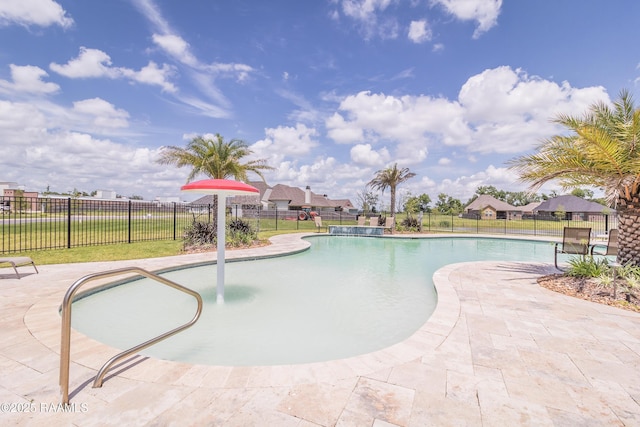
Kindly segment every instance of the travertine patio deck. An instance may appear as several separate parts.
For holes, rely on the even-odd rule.
[[[38,266],[41,274],[26,272],[20,281],[6,269],[0,270],[0,425],[157,425],[292,426],[514,426],[595,426],[640,425],[640,315],[557,294],[536,285],[537,276],[553,271],[551,265],[487,262],[456,264],[441,269],[433,276],[440,297],[437,309],[428,322],[411,338],[383,351],[343,360],[302,365],[263,367],[216,367],[163,361],[137,356],[108,376],[103,388],[91,389],[91,381],[98,368],[117,351],[74,332],[72,338],[71,405],[65,413],[58,406],[60,319],[57,309],[68,286],[84,274],[132,265],[152,269],[213,259],[210,253],[133,261]],[[276,236],[269,247],[227,252],[228,257],[263,255],[303,249],[308,243],[295,235]]]

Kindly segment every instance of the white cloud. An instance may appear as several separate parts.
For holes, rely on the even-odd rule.
[[[190,77],[198,90],[198,95],[181,94],[176,97],[182,102],[195,110],[197,114],[217,118],[231,117],[231,104],[215,83],[215,79],[219,77],[230,77],[235,78],[237,82],[243,82],[249,79],[250,75],[255,72],[254,68],[246,64],[236,63],[217,63],[207,64],[202,62],[192,50],[190,44],[173,30],[171,26],[163,16],[159,7],[151,0],[134,0],[134,4],[144,16],[154,27],[155,32],[152,36],[153,43],[181,66],[187,67],[185,74]],[[162,86],[164,90],[178,93],[177,89],[169,85],[166,80],[160,80],[164,83]],[[156,73],[155,77],[163,77],[165,73]],[[203,94],[206,100],[201,98]]]
[[[345,16],[354,20],[357,24],[360,31],[365,39],[370,39],[376,36],[385,39],[392,39],[397,38],[399,25],[394,17],[380,15],[393,3],[392,0],[341,0],[342,11]],[[337,19],[334,12],[334,20],[338,20]]]
[[[450,165],[452,161],[448,158],[447,157],[443,157],[438,160],[438,165],[445,166],[446,166]]]
[[[474,131],[473,145],[468,147],[474,151],[512,153],[530,149],[542,138],[555,133],[560,130],[548,120],[561,112],[571,114],[583,112],[591,104],[597,101],[609,101],[608,95],[603,87],[574,88],[565,82],[561,84],[528,75],[520,69],[514,70],[509,67],[499,67],[494,69],[487,70],[468,79],[461,89],[459,95],[459,100],[465,112],[465,118]]]
[[[425,159],[429,145],[439,140],[447,144],[470,139],[470,133],[463,119],[464,115],[459,104],[440,98],[434,98],[427,96],[405,96],[397,97],[367,92],[360,93],[346,97],[339,106],[340,113],[335,113],[326,122],[328,136],[338,143],[368,143],[373,146],[384,142],[391,151],[393,157],[412,165]],[[393,149],[388,145],[389,140]]]
[[[378,167],[382,166],[390,160],[390,156],[388,150],[384,147],[377,151],[372,149],[371,144],[358,144],[351,148],[350,153],[351,160],[356,164],[365,166]]]
[[[455,179],[446,179],[436,185],[435,189],[437,193],[444,193],[459,199],[464,203],[473,195],[479,186],[488,185],[492,185],[499,189],[507,191],[524,191],[526,186],[518,182],[518,176],[512,171],[504,167],[496,167],[490,164],[484,171],[480,171],[468,176],[463,175]]]
[[[432,39],[432,34],[431,30],[428,26],[426,20],[420,20],[418,21],[412,21],[409,26],[408,37],[412,42],[417,43],[423,43]]]
[[[74,111],[83,115],[92,117],[92,121],[93,125],[100,129],[126,128],[129,124],[128,123],[129,114],[125,111],[121,109],[116,109],[113,105],[102,99],[98,98],[93,98],[74,102],[73,107]]]
[[[149,85],[153,85],[160,86],[163,91],[173,93],[178,91],[174,84],[170,82],[170,78],[175,74],[175,69],[167,64],[163,64],[160,68],[154,61],[150,61],[148,65],[137,71],[121,68],[120,69],[123,75],[137,82]]]
[[[433,4],[438,4],[444,7],[446,11],[460,20],[465,21],[476,21],[478,25],[472,37],[477,38],[497,24],[497,20],[499,15],[502,4],[502,0],[431,0]]]
[[[106,138],[96,138],[84,132],[75,132],[68,130],[76,119],[78,123],[95,122],[94,126],[122,126],[129,115],[98,98],[76,102],[73,109],[51,111],[36,102],[23,103],[0,100],[0,132],[2,136],[3,154],[0,158],[0,167],[5,179],[18,181],[29,186],[30,190],[44,190],[48,184],[55,191],[66,191],[75,188],[90,191],[100,188],[113,189],[125,195],[140,194],[148,198],[156,196],[159,189],[166,189],[168,194],[179,194],[179,183],[184,182],[188,172],[156,164],[157,151],[144,148],[138,148]],[[154,182],[153,188],[149,188],[148,182]],[[30,178],[25,183],[25,176]]]
[[[17,66],[11,63],[10,68],[13,82],[0,80],[0,92],[13,92],[35,94],[49,94],[58,92],[60,88],[57,84],[49,82],[45,82],[41,79],[48,76],[47,72],[36,66]]]
[[[320,120],[320,114],[316,109],[314,105],[303,96],[290,90],[279,89],[281,90],[275,90],[278,95],[294,104],[297,108],[292,111],[288,116],[288,119],[298,122],[314,123]]]
[[[215,63],[202,67],[207,71],[209,71],[221,76],[234,76],[238,82],[242,82],[247,80],[251,73],[255,71],[251,66],[245,64],[233,63]]]
[[[471,77],[461,88],[458,100],[450,100],[425,96],[395,96],[363,92],[343,98],[336,112],[325,121],[328,137],[341,144],[368,144],[372,147],[383,144],[390,152],[392,157],[409,165],[418,163],[426,158],[429,147],[441,145],[463,147],[470,153],[514,153],[531,149],[543,138],[561,130],[548,119],[561,112],[571,114],[583,112],[591,103],[600,100],[607,101],[608,97],[603,87],[573,88],[567,83],[560,84],[528,75],[520,70],[514,70],[509,67],[498,67]]]
[[[177,35],[173,34],[153,34],[152,39],[155,43],[170,55],[180,62],[190,66],[198,66],[198,61],[190,51],[190,46],[184,39]]]
[[[0,3],[0,26],[14,24],[25,26],[29,26],[33,25],[45,27],[55,25],[65,28],[71,27],[74,23],[73,19],[68,16],[66,11],[57,2],[50,0],[2,0]]]
[[[122,67],[112,67],[112,61],[109,55],[100,50],[83,47],[80,47],[79,56],[62,65],[55,63],[50,63],[50,69],[59,74],[69,78],[105,78],[114,79],[125,78],[143,84],[160,86],[165,91],[174,93],[177,89],[169,80],[174,73],[174,69],[170,66],[165,64],[161,67],[151,61],[139,71]]]
[[[335,113],[327,119],[325,124],[328,132],[328,137],[335,141],[337,143],[356,143],[364,140],[364,133],[363,128],[359,126],[355,126],[351,123],[347,122],[339,113]]]
[[[111,57],[101,50],[88,48],[84,47],[80,47],[80,51],[78,57],[68,61],[67,64],[62,65],[54,63],[50,63],[50,69],[55,72],[66,77],[73,78],[96,78],[100,77],[117,78],[119,73],[116,69],[111,67]]]
[[[254,153],[254,157],[268,159],[270,164],[280,164],[286,156],[298,158],[311,152],[311,150],[319,144],[314,138],[318,135],[315,128],[309,128],[303,124],[298,123],[295,127],[280,126],[276,128],[269,128],[265,129],[265,138],[255,143],[249,147]]]

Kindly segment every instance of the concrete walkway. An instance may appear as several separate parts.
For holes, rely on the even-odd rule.
[[[434,276],[439,298],[437,309],[427,323],[408,340],[381,351],[338,361],[288,366],[248,367],[225,367],[183,364],[135,356],[109,374],[102,388],[91,389],[91,382],[100,366],[119,351],[76,333],[72,333],[71,404],[65,411],[60,407],[59,376],[60,319],[57,311],[67,287],[85,274],[133,265],[151,270],[214,259],[211,253],[148,260],[39,266],[40,274],[31,273],[26,266],[22,280],[15,279],[10,269],[0,269],[0,424],[38,426],[93,425],[355,426],[631,426],[640,424],[640,315],[554,293],[537,285],[536,277],[554,271],[550,265],[490,262],[456,264],[441,268]],[[228,257],[259,256],[305,249],[309,245],[297,235],[280,235],[268,247],[227,252]]]

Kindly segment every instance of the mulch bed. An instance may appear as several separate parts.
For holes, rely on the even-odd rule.
[[[605,289],[598,285],[594,280],[590,279],[568,276],[561,274],[553,274],[538,278],[538,284],[541,286],[556,292],[594,302],[608,305],[636,312],[640,312],[640,300],[633,294],[627,292],[619,286],[615,300],[613,297],[613,289],[609,288]]]
[[[216,245],[199,245],[193,246],[186,247],[181,250],[181,254],[189,254],[209,252],[217,252],[217,248]],[[246,249],[251,248],[267,246],[271,244],[268,240],[255,240],[251,244],[231,247],[232,246],[227,246],[224,250]]]

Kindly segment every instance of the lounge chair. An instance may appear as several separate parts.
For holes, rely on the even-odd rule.
[[[379,218],[377,216],[373,216],[369,218],[370,226],[375,226],[375,227],[379,226]]]
[[[591,255],[613,256],[617,256],[618,252],[618,229],[613,229],[609,231],[608,237],[608,241],[604,252],[595,251],[596,247],[603,247],[605,244],[594,244],[591,248]]]
[[[589,244],[591,232],[591,228],[569,227],[565,227],[563,231],[563,239],[561,243],[555,243],[554,263],[556,268],[558,268],[557,258],[559,253],[565,254],[569,254],[586,256],[589,252],[590,244]]]
[[[30,264],[34,267],[36,273],[39,273],[35,264],[33,260],[29,257],[5,257],[0,259],[0,264],[4,264],[6,263],[10,264],[13,268],[18,279],[21,278],[17,268],[19,266]]]
[[[366,220],[367,220],[366,216],[362,215],[361,214],[358,218],[357,222],[357,226],[365,226],[366,224]]]
[[[315,216],[314,219],[315,225],[317,228],[317,232],[320,232],[320,230],[323,226],[322,224],[322,220],[320,216]]]
[[[393,217],[386,217],[385,222],[384,229],[389,229],[392,233],[395,226],[395,218]]]

